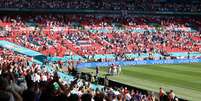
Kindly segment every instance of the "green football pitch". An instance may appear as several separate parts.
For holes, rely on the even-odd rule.
[[[178,97],[193,101],[200,101],[201,99],[201,66],[200,62],[195,64],[173,64],[153,65],[142,65],[128,66],[122,67],[122,71],[120,75],[118,76],[110,76],[109,78],[112,80],[120,82],[125,84],[144,89],[153,91],[158,92],[160,87],[163,87],[165,91],[169,91],[170,89],[174,90],[175,93]],[[100,69],[100,76],[104,76],[106,74],[107,68],[108,67],[103,67],[101,68]],[[85,68],[80,70],[80,71],[85,72],[92,72],[96,73],[94,68]]]

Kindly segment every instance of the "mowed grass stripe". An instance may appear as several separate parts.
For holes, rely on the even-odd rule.
[[[186,63],[182,64],[158,64],[160,65],[169,66],[167,65],[171,66],[173,65],[176,66],[188,66],[196,68],[200,68],[199,65],[200,67],[201,63]]]
[[[163,65],[159,64],[161,65],[139,65],[129,66],[125,66],[127,69],[127,67],[130,68],[136,67],[139,68],[146,67],[150,67],[161,66],[162,67],[175,69],[180,70],[191,71],[201,73],[201,64],[197,65],[196,66],[198,67],[193,66],[194,64],[189,65],[187,64],[179,64],[181,65],[175,64],[167,64],[169,65],[165,64]]]
[[[165,65],[162,67],[168,68],[177,67],[173,69],[176,69],[183,70],[196,72],[201,73],[201,70],[200,72],[201,68],[201,65],[197,65],[199,66],[195,68],[195,66],[183,65],[175,65],[171,66]]]
[[[182,78],[186,77],[186,80],[188,77],[190,81],[192,81],[195,79],[201,79],[200,75],[201,76],[200,70],[201,72],[201,68],[195,70],[191,70],[193,69],[189,67],[188,70],[185,70],[179,67],[180,69],[177,69],[175,68],[178,68],[178,66],[176,67],[173,67],[176,65],[170,65],[167,67],[168,66],[158,65],[151,65],[153,66],[149,65],[146,65],[142,66],[136,66],[140,68],[134,68],[137,70],[152,69],[154,71],[169,72],[167,73],[171,75],[169,76],[174,75],[174,76],[176,75],[180,75],[178,76]],[[195,82],[201,82],[201,81],[193,81]],[[173,69],[176,69],[175,72]],[[163,68],[167,68],[168,69],[166,69]],[[163,70],[161,69],[165,69],[164,70]],[[172,70],[174,71],[170,71],[171,70]],[[130,66],[129,68],[131,68]],[[188,72],[189,70],[189,74]]]
[[[154,82],[163,82],[163,83],[172,85],[176,86],[183,87],[195,90],[200,90],[201,88],[201,83],[194,82],[194,80],[190,81],[185,79],[186,78],[181,78],[177,76],[179,75],[172,75],[171,77],[171,75],[164,72],[159,73],[158,71],[148,71],[144,69],[145,70],[140,71],[136,71],[128,69],[127,69],[122,72],[131,77],[137,77],[143,79],[152,80]]]
[[[200,75],[201,73],[201,68],[194,69],[194,68],[187,66],[189,67],[186,67],[182,65],[181,66],[177,66],[173,68],[173,66],[160,66],[167,69],[176,70],[183,71],[189,74],[189,72],[193,74],[196,73],[194,74]],[[200,66],[201,66],[201,65],[200,64]]]
[[[201,94],[201,92],[193,90],[187,89],[189,88],[185,88],[169,85],[170,84],[165,84],[161,82],[155,82],[148,80],[143,79],[143,80],[139,78],[132,77],[122,75],[120,75],[124,77],[109,77],[113,80],[118,81],[116,82],[126,83],[126,84],[140,88],[149,90],[153,91],[158,92],[159,87],[162,87],[166,90],[164,91],[169,91],[169,89],[173,89],[177,96],[178,96],[185,99],[196,101],[198,101],[198,99],[201,99],[200,92]]]
[[[174,64],[177,65],[182,66],[186,66],[194,68],[201,68],[200,65],[201,67],[201,63],[192,63],[188,64]]]
[[[149,67],[145,68],[133,68],[135,69],[131,68],[123,68],[126,70],[132,72],[138,72],[136,71],[141,72],[143,71],[143,73],[149,74],[161,77],[166,77],[167,79],[167,77],[171,79],[172,78],[176,80],[176,79],[181,80],[188,81],[194,83],[200,83],[201,85],[201,77],[193,76],[182,74],[174,73],[173,71],[171,72],[165,71],[161,71],[156,68],[156,69],[148,69],[150,68],[154,68],[156,67]]]
[[[200,78],[201,74],[201,73],[192,71],[189,71],[185,70],[185,71],[182,69],[174,69],[178,67],[168,68],[167,68],[161,65],[157,65],[153,67],[147,67],[146,69],[156,70],[159,71],[163,71],[173,73],[185,75],[195,78],[194,77]]]

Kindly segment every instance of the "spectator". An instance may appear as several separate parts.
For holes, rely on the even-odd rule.
[[[173,91],[174,90],[170,90],[169,94],[168,95],[168,100],[170,101],[174,101],[175,99],[175,95]]]
[[[159,93],[159,97],[160,101],[165,101],[165,96],[166,94],[164,90],[162,89],[164,88],[160,88]]]

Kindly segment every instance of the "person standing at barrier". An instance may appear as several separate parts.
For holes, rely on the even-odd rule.
[[[165,92],[162,87],[161,89],[160,87],[159,92],[159,97],[160,101],[165,101]]]
[[[174,94],[173,90],[170,90],[169,94],[168,95],[168,100],[170,101],[174,101],[175,99],[175,92]]]
[[[107,74],[104,79],[104,84],[105,86],[109,86],[109,80]]]
[[[121,72],[121,65],[117,65],[117,76],[119,76]]]
[[[109,66],[108,69],[108,71],[107,71],[110,76],[112,73],[112,66]]]
[[[115,63],[112,68],[112,73],[113,77],[115,75],[117,75],[117,65]]]
[[[99,73],[99,67],[97,65],[96,70],[96,77],[98,77]]]

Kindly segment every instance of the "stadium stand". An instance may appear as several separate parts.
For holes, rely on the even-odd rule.
[[[83,1],[77,0],[67,0],[69,1],[63,0],[53,0],[55,1],[45,0],[41,1],[37,0],[8,0],[10,1],[5,0],[1,0],[0,3],[0,7],[3,8],[24,8],[35,9],[33,8],[42,9],[81,9],[92,10],[90,9],[97,10],[125,10],[144,11],[154,11],[173,12],[201,12],[201,4],[199,0],[193,0],[189,1],[185,0],[123,0],[125,1],[119,0],[100,0],[102,1],[96,0],[81,0]]]
[[[143,59],[149,57],[153,57],[157,59],[164,56],[164,54],[173,54],[172,56],[180,56],[175,54],[181,54],[178,52],[199,52],[201,48],[200,41],[200,29],[198,25],[200,20],[196,21],[192,18],[185,18],[167,17],[169,18],[157,17],[151,18],[147,17],[143,18],[139,17],[132,17],[124,18],[117,16],[108,17],[104,16],[90,16],[92,15],[84,16],[52,15],[47,15],[23,16],[17,15],[19,16],[7,16],[1,17],[1,26],[3,29],[1,32],[1,39],[7,40],[36,51],[43,53],[44,55],[55,56],[64,57],[62,56],[74,55],[76,54],[82,56],[93,56],[98,54],[102,55],[107,54],[113,54],[127,57],[132,59],[138,57]]]
[[[201,21],[200,17],[178,16],[162,16],[158,15],[150,16],[143,15],[145,12],[157,14],[158,12],[166,14],[184,14],[188,15],[201,13],[201,4],[200,0],[0,0],[0,14],[9,11],[13,12],[17,11],[21,12],[25,11],[29,12],[40,11],[40,13],[44,11],[60,11],[73,12],[75,11],[92,13],[97,12],[110,12],[111,14],[58,14],[59,12],[52,14],[41,14],[37,13],[25,14],[5,14],[0,17],[0,101],[153,101],[157,100],[157,96],[137,89],[129,88],[120,84],[118,87],[114,86],[118,82],[114,82],[110,86],[107,76],[100,82],[102,85],[98,84],[98,77],[91,74],[82,75],[76,72],[76,65],[85,62],[92,62],[97,61],[102,62],[106,62],[138,60],[159,60],[182,59],[197,59],[201,57]],[[177,97],[171,89],[166,95],[161,87],[159,96],[161,101],[178,101]],[[45,56],[45,61],[40,61],[33,56]],[[129,15],[129,14],[142,13],[142,15]],[[120,15],[112,15],[112,12],[116,12]],[[32,51],[29,55],[22,53]],[[22,48],[23,52],[21,53]]]

